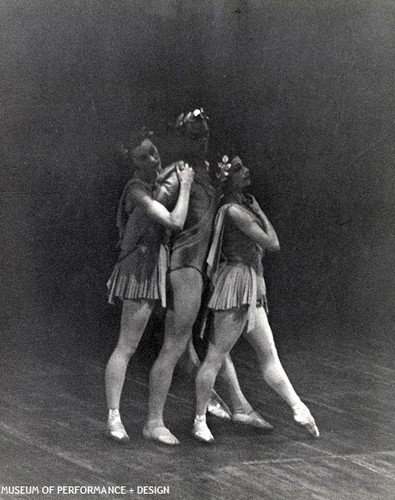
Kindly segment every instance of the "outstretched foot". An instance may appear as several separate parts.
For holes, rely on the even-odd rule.
[[[178,439],[163,425],[155,425],[153,426],[146,424],[143,429],[143,434],[144,438],[157,441],[164,444],[171,445],[178,445],[179,443]]]
[[[292,408],[294,415],[294,420],[297,424],[301,426],[311,435],[316,438],[318,438],[320,434],[317,426],[313,417],[310,412],[308,408],[305,404],[301,402],[301,403]]]
[[[193,427],[192,432],[193,436],[198,440],[205,443],[209,444],[214,442],[214,438],[210,430],[207,425],[205,418],[201,419],[195,418]]]
[[[231,420],[231,412],[226,404],[214,390],[211,393],[207,408],[207,412],[212,415],[222,419]]]
[[[239,412],[233,413],[232,418],[233,422],[251,426],[262,429],[268,431],[273,430],[273,426],[262,417],[259,413],[253,410],[249,413],[243,413]]]
[[[115,441],[122,443],[126,443],[130,441],[130,439],[121,421],[122,420],[117,420],[113,421],[109,420],[107,424],[106,433],[105,431],[106,436]]]

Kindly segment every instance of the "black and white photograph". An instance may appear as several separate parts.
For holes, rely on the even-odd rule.
[[[395,2],[391,0],[0,0],[0,183],[1,187],[0,500],[31,499],[307,500],[389,500],[395,498],[395,38]]]

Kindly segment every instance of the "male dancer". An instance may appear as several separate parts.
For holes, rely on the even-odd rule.
[[[175,367],[192,338],[192,329],[199,311],[203,289],[203,273],[212,231],[213,222],[217,206],[216,192],[210,180],[206,158],[208,148],[209,130],[207,119],[201,108],[179,116],[176,126],[182,140],[184,156],[183,160],[193,168],[195,174],[191,192],[188,212],[183,231],[175,235],[172,244],[169,275],[170,303],[166,316],[165,336],[163,345],[150,373],[150,389],[148,415],[143,431],[144,437],[172,445],[180,444],[178,440],[165,426],[163,419],[163,410],[170,387]],[[232,420],[265,429],[272,429],[271,425],[255,412],[244,396],[239,385],[232,361],[229,356],[224,365],[223,375],[229,386],[229,394],[233,411]],[[161,200],[159,192],[157,200]]]

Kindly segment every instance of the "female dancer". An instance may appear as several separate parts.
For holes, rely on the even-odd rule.
[[[279,242],[275,230],[253,197],[243,195],[243,189],[250,184],[249,170],[236,155],[230,163],[228,157],[224,156],[220,164],[218,177],[223,181],[224,191],[224,204],[217,213],[214,236],[207,262],[211,272],[215,271],[213,281],[214,289],[208,307],[214,311],[214,329],[205,360],[198,372],[196,383],[196,417],[194,422],[193,433],[196,439],[211,443],[214,439],[206,423],[206,408],[209,395],[221,365],[243,332],[258,356],[259,366],[264,379],[292,408],[294,420],[313,436],[318,437],[319,431],[307,406],[302,402],[292,386],[280,362],[267,316],[266,290],[261,260],[264,250],[279,251]]]
[[[159,153],[153,143],[145,136],[132,150],[131,154],[136,170],[131,180],[127,183],[120,200],[117,223],[120,231],[120,257],[107,284],[109,292],[109,302],[113,303],[114,296],[120,298],[123,302],[120,333],[118,343],[107,364],[105,375],[105,384],[108,409],[107,435],[116,441],[127,442],[129,438],[122,423],[119,411],[120,400],[128,362],[136,350],[154,307],[159,301],[162,307],[166,307],[165,284],[168,261],[166,243],[166,230],[181,231],[187,214],[190,192],[194,174],[192,168],[180,161],[175,167],[180,186],[178,198],[173,210],[169,212],[165,206],[154,199],[155,182],[161,167]]]

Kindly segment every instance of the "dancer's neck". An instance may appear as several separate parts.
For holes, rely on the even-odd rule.
[[[154,183],[157,177],[158,173],[157,171],[148,171],[148,172],[144,170],[136,170],[135,173],[135,177],[147,183],[152,184]]]
[[[242,204],[244,200],[244,196],[242,191],[233,191],[233,192],[225,194],[224,199],[225,202],[228,203],[235,203]]]

